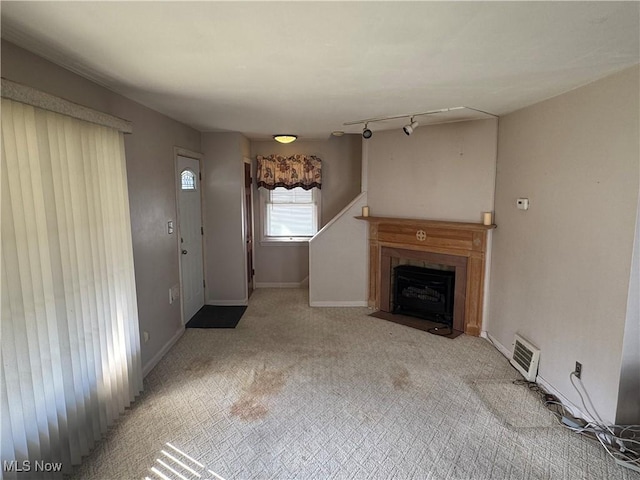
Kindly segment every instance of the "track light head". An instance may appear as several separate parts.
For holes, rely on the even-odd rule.
[[[368,130],[368,123],[365,123],[365,125],[362,134],[363,138],[368,139],[372,137],[372,132],[369,128]]]
[[[416,122],[412,116],[411,121],[411,123],[407,125],[406,124],[403,128],[404,133],[408,136],[412,134],[415,129],[419,125],[417,121]]]

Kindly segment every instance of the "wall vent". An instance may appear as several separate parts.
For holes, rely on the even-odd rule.
[[[524,376],[527,381],[535,382],[537,374],[539,360],[540,354],[540,350],[532,344],[520,336],[516,334],[515,339],[513,353],[510,363]]]

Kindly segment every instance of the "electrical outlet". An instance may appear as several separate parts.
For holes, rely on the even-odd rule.
[[[147,343],[149,341],[150,337],[149,333],[146,331],[143,332],[143,337],[144,343]]]
[[[574,375],[575,373],[576,378],[580,379],[581,377],[582,365],[581,363],[576,361],[575,366]]]

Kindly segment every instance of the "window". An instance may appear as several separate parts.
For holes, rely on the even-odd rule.
[[[196,176],[193,171],[189,169],[184,169],[181,174],[181,190],[187,190],[196,191]]]
[[[278,187],[273,190],[262,190],[261,198],[263,205],[263,241],[282,241],[286,242],[297,241],[306,241],[318,231],[319,217],[319,206],[320,190],[316,188],[305,190],[299,187],[288,190],[282,187]]]

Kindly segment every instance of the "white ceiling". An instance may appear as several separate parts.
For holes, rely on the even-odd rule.
[[[639,62],[639,2],[213,2],[2,2],[2,37],[85,76],[113,90],[202,131],[240,131],[254,140],[285,131],[309,138],[326,138],[333,129],[359,133],[363,126],[343,127],[343,122],[453,107],[467,106],[501,115],[559,94]],[[407,121],[370,124],[372,130],[395,127]],[[465,110],[447,119],[476,118],[476,112]],[[420,119],[421,123],[439,120],[434,115]]]

